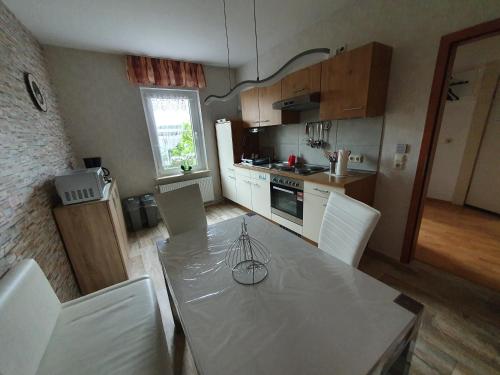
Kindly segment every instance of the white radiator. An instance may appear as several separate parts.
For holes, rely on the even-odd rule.
[[[159,189],[160,193],[163,193],[175,190],[185,186],[196,184],[199,185],[202,196],[204,202],[209,202],[214,200],[214,195],[212,177],[206,177],[195,179],[177,182],[163,185],[159,185]]]

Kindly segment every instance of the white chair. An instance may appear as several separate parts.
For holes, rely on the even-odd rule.
[[[66,375],[109,374],[132,375],[162,375],[171,374],[171,366],[159,308],[152,282],[148,276],[120,283],[65,303],[60,302],[38,264],[31,258],[22,261],[0,279],[0,375]]]
[[[160,214],[166,226],[170,236],[174,236],[192,230],[197,229],[206,230],[207,226],[207,221],[202,197],[198,184],[190,185],[168,192],[154,195],[159,209]]]
[[[322,250],[332,255],[353,267],[357,267],[370,237],[380,217],[380,212],[373,208],[365,204],[343,194],[331,192],[324,215],[320,231],[318,247]]]

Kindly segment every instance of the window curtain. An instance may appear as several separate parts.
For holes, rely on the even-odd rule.
[[[127,73],[129,81],[134,84],[161,87],[169,87],[192,88],[200,89],[206,87],[206,82],[202,65],[188,62],[154,58],[139,56],[129,56],[127,58]]]

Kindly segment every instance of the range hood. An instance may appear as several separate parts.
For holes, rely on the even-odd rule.
[[[319,108],[320,100],[320,93],[318,92],[309,94],[303,95],[279,101],[272,104],[273,109],[277,110],[300,111],[315,109]]]

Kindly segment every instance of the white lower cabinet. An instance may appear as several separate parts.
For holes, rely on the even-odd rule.
[[[259,180],[252,180],[252,209],[257,213],[267,218],[271,219],[271,213],[270,190],[270,185],[269,180],[265,181]]]
[[[304,185],[303,222],[303,236],[313,241],[318,242],[320,229],[329,196],[331,192],[334,192],[344,194],[346,189],[318,184],[306,181]]]
[[[236,198],[234,201],[243,206],[267,218],[271,218],[270,186],[269,179],[269,174],[252,172],[245,170],[238,170],[235,175],[236,179]]]
[[[303,226],[302,235],[307,238],[318,243],[319,239],[319,234],[322,221],[328,198],[327,198],[309,193],[304,193],[303,216]]]
[[[236,184],[236,178],[234,173],[232,174],[221,174],[221,182],[222,192],[223,196],[233,201],[237,201]]]
[[[236,173],[236,202],[241,205],[249,209],[252,209],[252,183],[251,178],[242,174]]]

